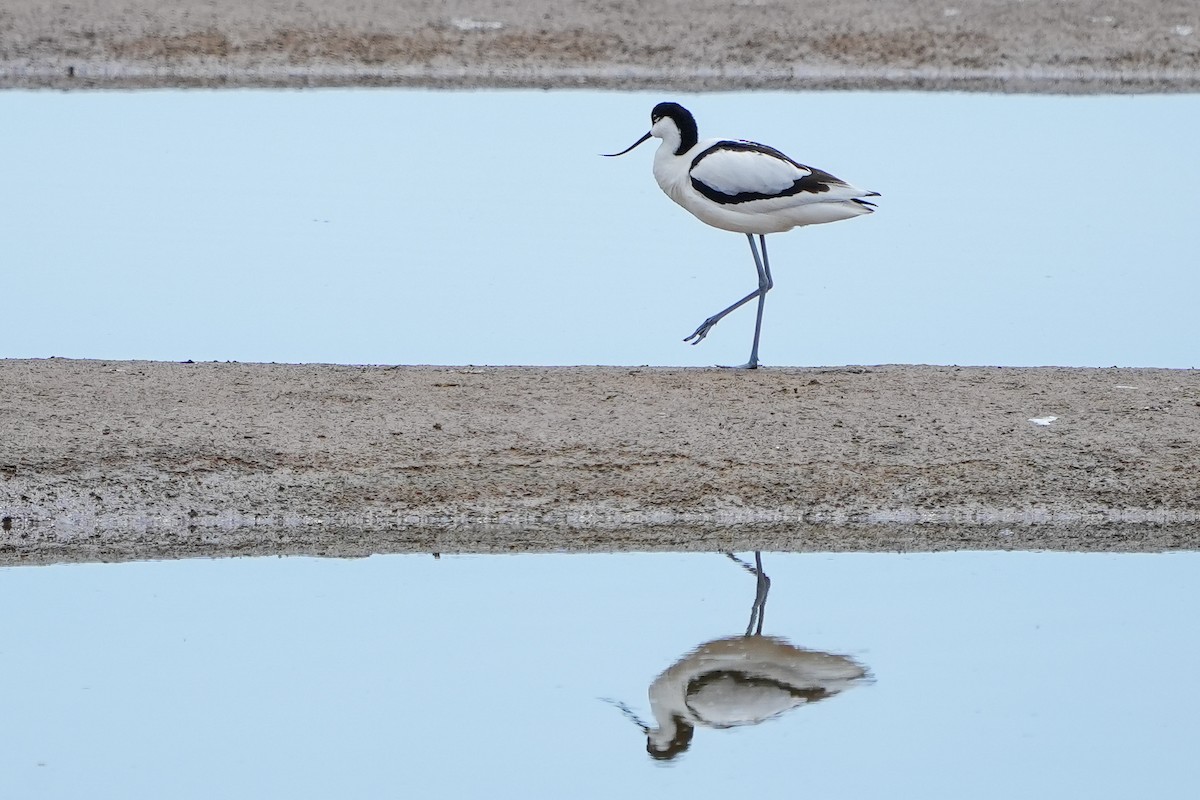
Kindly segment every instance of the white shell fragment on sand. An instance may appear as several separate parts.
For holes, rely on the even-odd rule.
[[[456,18],[451,20],[451,25],[461,31],[488,31],[499,30],[504,27],[503,23],[499,21],[483,20],[478,20],[467,18]]]
[[[1043,416],[1045,417],[1030,418],[1028,421],[1036,425],[1043,426],[1048,426],[1056,420],[1057,420],[1057,416]]]

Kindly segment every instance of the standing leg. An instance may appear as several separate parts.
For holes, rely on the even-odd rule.
[[[751,300],[759,298],[758,324],[756,328],[755,341],[751,362],[743,366],[753,368],[757,366],[757,353],[758,331],[761,324],[761,318],[764,295],[773,285],[768,266],[760,258],[752,234],[747,234],[754,258],[759,280],[758,288],[730,306],[706,319],[694,332],[683,340],[694,345],[703,340],[714,325],[727,315]],[[764,236],[760,236],[763,246],[763,253],[764,259],[766,253]]]
[[[761,262],[752,235],[747,234],[758,271],[760,283],[759,287],[756,325],[750,358],[743,368],[754,369],[758,367],[758,351],[762,320],[766,294],[774,286],[770,273],[764,234],[759,236],[762,252]]]
[[[754,635],[761,635],[764,622],[765,610],[765,605],[771,582],[769,578],[763,571],[761,555],[761,551],[755,551],[756,596],[754,606],[757,611],[757,619],[752,611],[751,620],[754,624]],[[750,635],[750,627],[748,626],[746,635]]]
[[[755,551],[755,566],[751,566],[732,553],[727,552],[726,556],[756,577],[756,593],[745,635],[761,635],[762,631],[765,613],[765,605],[771,582],[769,577],[763,572],[761,551]]]

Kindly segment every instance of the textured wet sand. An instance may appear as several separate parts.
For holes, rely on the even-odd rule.
[[[375,552],[463,552],[638,550],[938,550],[963,548],[1149,551],[1200,546],[1200,372],[1179,370],[966,368],[913,366],[743,371],[714,369],[377,367],[53,360],[1,360],[0,563],[296,553],[363,555]],[[1029,420],[1057,416],[1048,426]]]
[[[902,88],[1040,92],[1117,92],[1200,90],[1200,6],[1193,0],[1072,0],[1050,3],[1027,0],[851,0],[823,4],[760,0],[614,0],[589,4],[534,0],[423,0],[404,2],[389,0],[80,0],[55,5],[35,0],[7,0],[0,9],[0,87],[90,87],[388,85],[467,87],[491,86],[689,89],[802,88]]]

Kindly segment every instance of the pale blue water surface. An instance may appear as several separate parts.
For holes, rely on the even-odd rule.
[[[663,196],[650,176],[651,144],[617,160],[597,156],[626,147],[647,129],[649,108],[666,95],[596,92],[333,90],[103,93],[0,92],[0,140],[8,154],[0,203],[1,357],[71,357],[374,363],[703,365],[744,362],[754,323],[750,306],[727,319],[697,348],[681,342],[703,319],[754,288],[754,271],[744,237],[705,227]],[[874,363],[1194,367],[1200,365],[1194,188],[1200,184],[1194,137],[1200,126],[1200,96],[1056,97],[896,93],[672,95],[695,111],[703,134],[754,138],[882,194],[879,214],[768,238],[777,285],[767,304],[762,356],[767,365]]]
[[[48,800],[75,798],[679,797],[1016,798],[1189,797],[1199,779],[1200,692],[1194,679],[1200,644],[1195,618],[1200,554],[1122,555],[959,553],[935,555],[765,555],[764,568],[773,580],[763,630],[809,649],[848,656],[871,673],[860,685],[757,725],[721,730],[698,727],[689,750],[669,764],[648,757],[642,732],[602,697],[623,702],[648,719],[647,690],[658,674],[706,641],[743,633],[754,592],[754,579],[721,555],[659,555],[459,557],[389,556],[352,561],[291,558],[0,568],[0,797]]]

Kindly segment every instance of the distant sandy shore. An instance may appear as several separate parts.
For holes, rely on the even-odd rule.
[[[1170,92],[1200,90],[1200,5],[1192,0],[853,0],[821,4],[775,0],[610,0],[588,4],[543,0],[319,0],[80,0],[52,5],[40,0],[7,0],[0,9],[0,88],[117,88],[259,86],[388,86],[698,89],[944,89],[1025,92]]]
[[[1200,370],[1036,369],[899,366],[741,371],[723,369],[379,367],[50,360],[0,360],[0,564],[237,555],[649,550],[896,551],[966,549],[1145,551],[1200,548]]]

